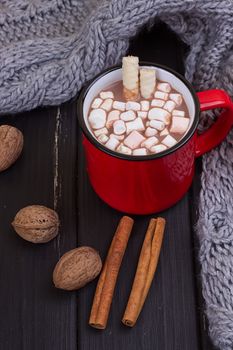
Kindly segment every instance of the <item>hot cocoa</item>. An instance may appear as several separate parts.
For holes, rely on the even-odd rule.
[[[89,112],[88,121],[91,129],[97,140],[108,148],[117,152],[130,155],[147,155],[161,152],[173,146],[183,138],[189,128],[190,118],[186,104],[182,95],[172,87],[170,83],[158,80],[156,77],[156,70],[149,68],[140,68],[138,64],[138,58],[133,56],[123,57],[122,80],[108,86],[95,97],[91,104]]]

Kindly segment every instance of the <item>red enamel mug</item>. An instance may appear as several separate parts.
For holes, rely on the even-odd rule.
[[[194,173],[195,159],[218,145],[226,136],[233,124],[233,105],[227,93],[221,90],[210,90],[197,93],[186,79],[174,71],[161,65],[150,63],[141,63],[143,67],[149,66],[155,68],[157,79],[171,83],[172,87],[182,94],[188,108],[191,121],[189,129],[180,141],[174,146],[158,154],[139,156],[126,155],[110,150],[96,140],[87,123],[88,112],[93,99],[101,91],[113,83],[122,79],[122,67],[111,68],[100,74],[83,89],[78,99],[78,118],[83,134],[83,143],[85,151],[89,179],[95,191],[103,201],[120,211],[132,214],[149,214],[161,211],[173,205],[183,197],[191,185]],[[223,108],[223,112],[209,130],[200,135],[196,134],[200,111],[210,110],[216,108]]]

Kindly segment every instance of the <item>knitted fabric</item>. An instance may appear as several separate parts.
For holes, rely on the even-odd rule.
[[[0,6],[0,114],[32,109],[38,106],[57,105],[73,97],[80,89],[84,83],[105,68],[120,62],[123,55],[127,52],[129,41],[145,23],[152,23],[157,17],[165,22],[191,48],[186,61],[186,77],[199,90],[210,88],[223,88],[233,95],[233,0],[146,0],[110,0],[105,2],[93,0],[1,0]],[[215,345],[224,350],[233,349],[233,194],[233,177],[231,173],[233,169],[233,146],[232,133],[220,147],[203,156],[202,188],[200,198],[200,209],[197,230],[200,241],[200,255],[203,292],[206,303],[206,311],[209,321],[209,331]]]

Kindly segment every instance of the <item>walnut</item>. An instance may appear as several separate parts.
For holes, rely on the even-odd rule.
[[[18,234],[20,236],[24,239],[31,242],[36,243],[45,243],[53,239],[58,233],[59,223],[59,219],[57,213],[53,210],[44,206],[38,205],[32,205],[24,208],[19,211],[16,215],[12,224],[15,230]]]
[[[20,130],[14,127],[7,125],[4,125],[0,126],[0,172],[5,170],[8,168],[17,160],[21,153],[23,146],[23,135]]]
[[[102,266],[102,262],[100,257],[97,251],[90,247],[83,246],[69,251],[62,256],[56,265],[53,274],[53,281],[56,287],[61,289],[68,290],[76,290],[84,286],[95,278],[100,273]]]

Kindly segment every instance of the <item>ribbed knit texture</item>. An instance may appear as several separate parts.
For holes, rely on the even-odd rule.
[[[0,2],[0,114],[29,110],[38,106],[57,105],[73,97],[86,81],[105,68],[120,62],[123,55],[127,52],[129,41],[146,22],[153,22],[155,18],[159,18],[171,27],[191,49],[186,61],[186,76],[197,90],[212,88],[223,88],[233,96],[233,0],[227,0],[127,0],[112,0],[107,2],[92,0],[4,0]],[[206,303],[206,312],[209,319],[209,331],[214,343],[221,349],[228,350],[233,349],[233,198],[233,146],[232,133],[220,147],[203,156],[202,189],[200,199],[200,212],[197,230],[200,241],[200,255],[203,292]],[[206,119],[201,126],[205,127]],[[210,120],[214,114],[210,114]]]

